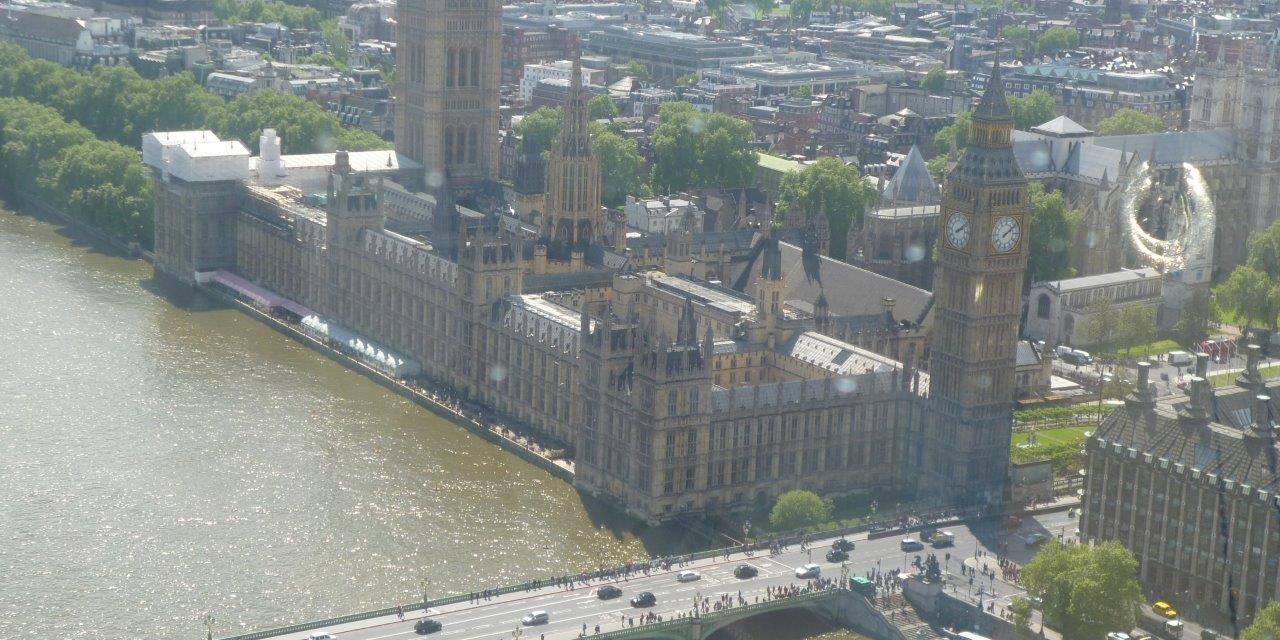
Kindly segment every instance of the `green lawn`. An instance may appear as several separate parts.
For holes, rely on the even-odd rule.
[[[1114,348],[1109,346],[1097,350],[1100,354],[1111,356],[1143,357],[1166,353],[1177,350],[1182,350],[1182,346],[1172,339],[1162,338],[1147,343],[1135,345],[1128,348]]]
[[[1036,437],[1041,446],[1065,443],[1082,443],[1085,437],[1085,433],[1094,429],[1094,425],[1082,425],[1084,426],[1067,427],[1044,430],[1035,432]],[[1030,434],[1025,432],[1013,433],[1012,445],[1016,447],[1027,440]]]
[[[1236,379],[1240,374],[1240,372],[1231,372],[1229,373],[1211,374],[1209,380],[1212,387],[1228,386],[1234,384]],[[1280,365],[1273,365],[1259,368],[1259,373],[1263,380],[1280,376]]]

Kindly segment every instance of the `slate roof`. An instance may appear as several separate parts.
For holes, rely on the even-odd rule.
[[[896,318],[927,325],[931,322],[932,293],[882,275],[824,256],[818,261],[821,283],[807,278],[802,263],[801,247],[781,241],[780,246],[784,282],[783,299],[814,301],[824,292],[829,302],[830,313],[838,323],[842,319],[866,318],[870,326],[883,327],[885,316],[882,304],[883,298],[893,298],[895,303],[894,311]],[[748,292],[755,291],[759,275],[756,265],[758,254],[753,254],[752,259],[736,266],[732,280],[737,290]],[[749,272],[749,278],[741,278]]]
[[[918,204],[936,204],[940,202],[939,188],[929,172],[927,164],[917,147],[913,145],[907,155],[884,188],[882,201],[886,205],[913,203]]]
[[[1104,177],[1114,181],[1121,173],[1127,156],[1123,150],[1095,144],[1097,138],[1086,140],[1066,139],[1035,133],[1015,131],[1013,149],[1018,165],[1024,174],[1031,175],[1050,173],[1060,173],[1074,175],[1100,183]]]
[[[1179,165],[1185,162],[1200,163],[1215,161],[1232,161],[1236,159],[1234,135],[1230,129],[1213,129],[1213,130],[1097,137],[1092,140],[1093,145],[1137,153],[1143,160],[1150,160],[1153,152],[1156,165]]]
[[[7,21],[6,30],[30,39],[56,43],[68,46],[76,45],[82,33],[86,32],[86,28],[80,20],[24,11],[10,11]]]
[[[999,120],[1012,118],[1011,113],[1004,91],[999,60],[995,60],[992,73],[977,107],[974,112],[974,117],[990,120]]]
[[[898,362],[823,334],[810,331],[795,334],[777,350],[780,353],[817,366],[837,375],[855,375],[874,372],[879,373],[892,372],[900,366]]]
[[[1280,476],[1271,470],[1275,440],[1262,441],[1244,437],[1252,417],[1255,392],[1238,387],[1219,389],[1210,397],[1209,410],[1211,422],[1204,426],[1185,423],[1178,418],[1178,410],[1186,406],[1190,400],[1181,394],[1160,399],[1150,404],[1128,402],[1105,417],[1090,442],[1090,448],[1119,448],[1120,452],[1132,448],[1142,454],[1148,454],[1161,465],[1183,465],[1190,470],[1214,474],[1223,479],[1250,485],[1255,488],[1273,491],[1280,487]],[[1280,381],[1272,381],[1265,392],[1273,398],[1268,405],[1272,416],[1280,415],[1280,404],[1275,399],[1280,391]]]
[[[1065,116],[1059,116],[1059,117],[1032,128],[1031,132],[1040,133],[1056,137],[1072,137],[1092,135],[1094,132]]]

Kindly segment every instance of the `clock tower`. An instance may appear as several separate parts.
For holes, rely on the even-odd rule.
[[[1027,182],[1018,165],[1012,147],[1013,119],[1005,97],[998,60],[980,102],[974,111],[967,149],[944,183],[934,291],[935,319],[931,338],[930,373],[931,423],[926,435],[925,485],[941,489],[955,503],[999,504],[1008,467],[1015,382],[1014,375],[1024,272],[1028,258],[1028,217]]]

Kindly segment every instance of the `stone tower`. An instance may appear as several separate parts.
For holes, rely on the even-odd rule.
[[[446,175],[464,198],[483,182],[495,179],[498,165],[499,89],[501,54],[501,0],[400,0],[396,6],[399,85],[397,94],[396,151],[423,163],[427,187],[435,187]]]
[[[932,332],[931,379],[930,388],[934,420],[926,441],[926,485],[946,491],[957,502],[999,504],[1007,471],[1011,431],[1016,347],[1024,273],[1028,257],[1028,208],[1025,179],[1013,154],[1011,139],[1013,120],[1005,97],[998,62],[974,114],[968,147],[949,175],[943,191],[935,288],[935,325]]]
[[[330,170],[328,178],[326,222],[327,263],[326,312],[338,318],[351,318],[361,303],[353,297],[352,288],[345,285],[351,273],[359,272],[363,254],[362,231],[366,229],[379,230],[383,228],[384,218],[377,201],[376,191],[363,175],[352,172],[347,151],[338,151],[335,155],[335,164]]]
[[[549,244],[551,260],[567,260],[572,251],[585,251],[586,247],[597,242],[604,229],[600,199],[600,174],[599,161],[592,147],[589,129],[589,116],[586,94],[582,86],[580,61],[576,56],[572,67],[569,92],[560,131],[549,153],[546,170],[547,184],[543,234]]]

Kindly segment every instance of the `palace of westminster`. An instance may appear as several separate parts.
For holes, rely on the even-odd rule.
[[[400,67],[397,150],[282,156],[275,131],[264,131],[256,158],[243,144],[200,131],[146,134],[143,159],[155,172],[155,268],[186,283],[228,288],[297,321],[379,346],[377,360],[395,375],[422,376],[562,444],[575,463],[575,485],[646,521],[748,508],[790,489],[807,488],[828,496],[893,488],[954,503],[995,503],[1001,499],[1011,436],[1014,363],[1027,243],[1026,181],[1013,154],[1013,124],[1000,81],[992,82],[974,112],[972,140],[945,183],[933,294],[781,242],[770,230],[749,230],[746,242],[729,243],[687,222],[654,252],[629,250],[625,224],[600,205],[600,169],[588,130],[586,97],[575,71],[559,137],[548,154],[546,210],[538,220],[520,219],[497,205],[500,0],[401,0],[397,9]]]

